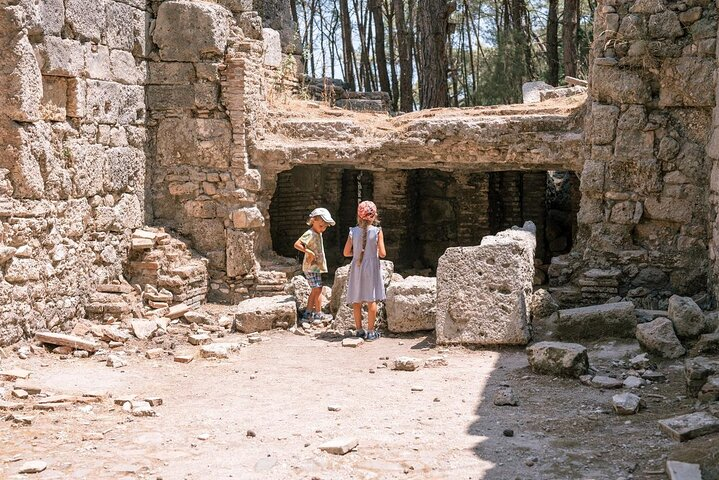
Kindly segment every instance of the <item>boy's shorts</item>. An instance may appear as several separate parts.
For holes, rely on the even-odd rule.
[[[303,272],[308,281],[310,287],[313,288],[317,288],[322,286],[321,273],[317,272]]]

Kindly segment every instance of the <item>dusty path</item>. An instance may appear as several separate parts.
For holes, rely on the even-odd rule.
[[[70,406],[66,411],[36,412],[28,399],[22,413],[37,416],[29,427],[0,421],[0,478],[67,479],[397,479],[572,479],[667,478],[657,474],[676,443],[660,433],[656,420],[690,410],[692,402],[681,397],[683,390],[679,362],[661,367],[670,382],[646,387],[642,394],[652,393],[647,410],[633,417],[619,417],[610,412],[612,391],[603,391],[569,380],[536,375],[529,371],[523,349],[479,350],[435,348],[430,337],[384,338],[357,348],[342,347],[339,339],[297,336],[285,331],[266,332],[261,343],[246,345],[228,360],[197,360],[188,364],[174,363],[170,354],[155,360],[145,359],[142,347],[128,356],[128,366],[115,369],[93,359],[62,359],[47,352],[22,361],[13,354],[2,362],[0,369],[22,368],[34,372],[30,378],[46,392],[75,395],[100,390],[114,397],[128,394],[162,397],[164,404],[155,408],[158,417],[131,417],[107,397],[102,403]],[[448,365],[408,372],[382,368],[403,354],[424,359],[444,354]],[[636,353],[636,346],[603,348],[591,355],[591,363],[600,370],[621,373],[616,363],[623,355]],[[343,436],[356,437],[360,446],[342,457],[318,450],[324,441]],[[502,383],[511,386],[520,401],[517,407],[493,405],[493,394]],[[21,464],[29,460],[44,460],[49,466],[42,474],[18,475]],[[233,333],[220,341],[240,342],[246,337]],[[0,381],[8,400],[12,381]],[[505,429],[513,429],[514,437],[504,436]],[[328,406],[340,406],[340,411],[329,411]]]

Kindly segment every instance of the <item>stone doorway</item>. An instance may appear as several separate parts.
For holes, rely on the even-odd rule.
[[[430,169],[373,171],[329,166],[312,165],[296,167],[278,174],[276,188],[270,203],[270,230],[274,251],[281,255],[301,260],[301,255],[291,245],[307,228],[304,222],[309,211],[317,206],[324,206],[332,212],[337,224],[324,234],[325,248],[330,272],[349,262],[341,254],[350,227],[356,225],[355,210],[359,201],[370,198],[377,203],[387,243],[388,256],[395,264],[395,271],[405,276],[411,274],[434,275],[439,257],[448,247],[478,245],[483,237],[531,220],[537,227],[537,257],[540,264],[548,264],[552,256],[568,253],[572,248],[577,228],[576,217],[579,205],[579,180],[573,172],[521,171],[449,171]]]

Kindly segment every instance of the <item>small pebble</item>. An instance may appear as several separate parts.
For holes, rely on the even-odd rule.
[[[503,431],[503,435],[507,437],[512,437],[514,436],[514,432],[513,429],[504,429]]]
[[[440,402],[440,398],[439,397],[435,397],[433,401],[436,402]]]
[[[413,386],[412,388],[411,386],[411,391],[416,392],[420,392],[424,390],[423,387],[419,386]]]
[[[256,435],[255,431],[250,429],[251,430],[247,430],[246,435],[248,437],[256,437]]]
[[[200,435],[198,435],[197,439],[202,440],[208,440],[210,437],[210,435],[206,433]]]
[[[328,411],[340,411],[341,409],[341,407],[337,405],[329,405],[328,407]]]

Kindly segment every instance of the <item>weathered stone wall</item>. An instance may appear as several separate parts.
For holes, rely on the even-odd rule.
[[[149,14],[143,1],[113,1],[50,0],[41,2],[19,1],[0,5],[0,85],[0,142],[0,283],[0,346],[39,329],[58,327],[83,314],[83,304],[95,284],[113,279],[122,273],[122,263],[127,254],[130,230],[143,224],[145,207],[146,115],[144,82],[147,68]]]
[[[715,91],[717,14],[716,4],[707,0],[691,0],[687,2],[664,2],[660,0],[641,0],[626,2],[608,0],[598,3],[590,78],[591,111],[584,133],[591,146],[590,158],[585,162],[581,177],[582,204],[579,214],[579,245],[567,259],[560,259],[553,273],[556,284],[570,280],[581,289],[562,293],[580,303],[594,302],[618,295],[655,308],[665,302],[671,292],[686,295],[702,294],[713,284],[707,246],[711,234],[706,226],[711,214],[708,196],[712,163],[705,150],[712,128],[712,110],[716,105]],[[585,270],[592,270],[591,279],[582,275]]]

